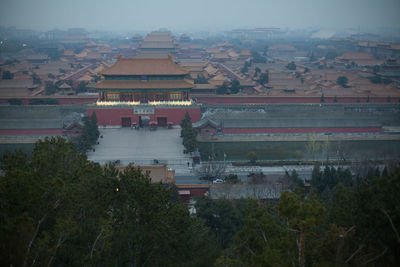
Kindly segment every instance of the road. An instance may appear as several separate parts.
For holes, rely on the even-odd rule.
[[[247,182],[247,175],[251,172],[258,172],[262,171],[266,175],[270,177],[278,177],[284,175],[287,170],[290,174],[294,169],[298,173],[299,177],[305,180],[311,179],[311,175],[313,166],[301,166],[291,165],[289,166],[283,166],[265,167],[253,166],[249,167],[239,166],[241,167],[228,166],[226,169],[226,175],[231,174],[237,174],[240,179],[244,182]],[[187,170],[182,169],[176,170],[175,180],[176,178],[176,184],[194,184],[207,183],[206,181],[200,180],[198,175],[197,175],[189,168],[185,169]]]

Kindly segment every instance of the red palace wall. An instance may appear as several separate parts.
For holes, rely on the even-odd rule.
[[[3,129],[1,130],[0,131],[0,135],[59,135],[64,133],[63,130],[64,129]]]
[[[98,126],[121,126],[122,118],[131,118],[131,123],[139,124],[139,116],[149,116],[151,121],[157,121],[157,117],[167,117],[167,122],[172,122],[174,126],[180,124],[184,117],[187,110],[191,119],[193,123],[200,120],[201,116],[200,107],[180,108],[155,108],[154,114],[134,114],[134,108],[97,108],[92,108],[88,109],[88,113],[89,117],[95,110],[98,121]]]
[[[373,132],[382,132],[382,127],[340,127],[334,128],[327,127],[323,128],[230,128],[222,129],[223,134],[246,134],[269,133],[351,133],[368,132],[372,133]]]
[[[253,104],[270,103],[274,104],[283,103],[321,103],[321,97],[278,97],[256,96],[199,96],[195,96],[197,102],[203,103],[222,104]],[[363,96],[364,97],[337,97],[337,103],[367,103],[367,97]],[[387,103],[389,98],[385,97],[370,97],[369,102],[372,103]],[[325,103],[334,103],[334,97],[325,97]],[[400,99],[393,97],[390,99],[392,103],[399,103]]]
[[[19,98],[17,97],[12,99],[20,99],[23,105],[29,105],[29,100],[32,99],[41,100],[41,99],[45,100],[50,99],[55,99],[57,100],[59,105],[79,104],[86,103],[92,103],[97,101],[97,96],[84,96],[80,97],[41,97],[23,98]],[[9,98],[0,98],[0,103],[8,103]]]

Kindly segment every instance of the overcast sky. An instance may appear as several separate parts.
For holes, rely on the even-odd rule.
[[[366,30],[381,27],[400,28],[400,0],[195,0],[67,0],[0,0],[0,26],[14,26],[39,30],[62,29],[74,27],[81,27],[90,30],[146,31],[161,28],[167,28],[174,31],[197,30],[219,30],[246,27],[279,27],[300,28],[315,27],[340,29],[345,28],[360,28]]]

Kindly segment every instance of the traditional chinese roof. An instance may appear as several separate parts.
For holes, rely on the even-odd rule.
[[[140,48],[143,49],[174,49],[175,47],[175,43],[170,33],[171,32],[153,32],[149,34],[148,34],[145,39],[141,42]]]
[[[69,85],[65,82],[61,84],[58,88],[63,89],[71,89],[71,86]]]
[[[102,80],[96,84],[93,88],[102,89],[184,89],[193,88],[194,86],[193,84],[185,80],[153,80],[148,81],[126,80]]]
[[[150,59],[146,58],[130,58],[120,59],[110,67],[104,70],[101,74],[106,75],[184,75],[188,73],[188,71],[182,68],[173,62],[171,57],[165,58],[154,58]]]
[[[203,128],[208,126],[209,125],[214,128],[218,128],[220,124],[220,123],[216,121],[209,118],[209,117],[205,117],[207,118],[204,118],[199,121],[192,124],[193,126],[193,128]]]
[[[215,53],[213,56],[213,58],[218,59],[229,59],[229,57],[227,53]]]
[[[366,52],[344,52],[341,57],[338,58],[349,60],[364,59],[372,59],[372,57],[370,53]]]

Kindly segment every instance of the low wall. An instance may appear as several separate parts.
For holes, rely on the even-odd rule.
[[[328,127],[324,127],[320,128],[311,127],[309,128],[226,128],[221,130],[225,134],[248,134],[271,133],[364,133],[375,133],[382,132],[382,127],[331,127],[333,128]]]
[[[254,104],[269,103],[273,104],[284,103],[321,103],[321,97],[303,97],[299,96],[295,97],[285,97],[263,96],[230,96],[222,95],[220,96],[197,96],[195,101],[202,103],[227,104]],[[390,104],[391,103],[396,103],[400,102],[400,97],[392,97],[391,96],[389,100],[388,97],[368,97],[364,96],[356,97],[347,97],[337,96],[335,101],[335,97],[324,97],[324,103],[384,103],[388,103],[390,99]]]
[[[59,128],[61,129],[1,129],[0,131],[0,135],[59,135],[63,134],[63,129]]]
[[[21,104],[24,105],[30,105],[30,100],[42,100],[46,101],[49,100],[53,101],[53,99],[57,101],[59,105],[81,104],[88,103],[92,103],[97,101],[97,96],[37,96],[33,97],[14,97],[0,98],[0,103],[9,103],[9,99],[17,99],[21,100]]]

